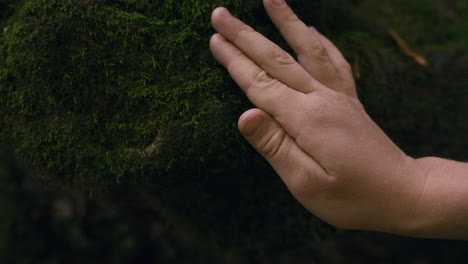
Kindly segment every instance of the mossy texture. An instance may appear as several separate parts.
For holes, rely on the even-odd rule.
[[[5,162],[0,180],[0,211],[5,220],[0,227],[0,244],[15,263],[147,263],[309,263],[314,261],[320,263],[436,263],[445,259],[460,259],[466,244],[446,241],[440,242],[406,239],[391,236],[335,230],[301,208],[288,192],[272,169],[243,141],[236,128],[237,117],[245,110],[252,107],[223,68],[214,61],[208,48],[208,41],[213,31],[209,21],[212,8],[222,5],[277,43],[289,50],[263,10],[262,1],[232,0],[157,0],[40,0],[16,1],[0,0],[0,115],[0,143],[8,144],[22,161],[30,161],[42,180],[16,162]],[[290,4],[307,24],[314,25],[337,44],[353,67],[361,99],[371,115],[398,144],[411,155],[436,155],[463,160],[467,160],[468,107],[468,5],[467,1],[405,0],[383,1],[361,0],[290,0]],[[430,61],[428,67],[420,66],[402,52],[387,32],[388,28],[396,29],[412,48]],[[424,253],[425,248],[442,248],[446,254]],[[80,191],[70,191],[71,186],[80,186]],[[65,190],[54,185],[68,185]]]
[[[132,1],[32,1],[25,4],[18,16],[2,37],[2,54],[5,62],[2,66],[2,103],[5,107],[7,127],[5,134],[18,146],[18,151],[37,165],[51,179],[91,186],[108,184],[131,178],[141,181],[142,173],[145,169],[159,175],[178,163],[199,163],[210,156],[218,145],[207,139],[223,133],[224,140],[217,140],[228,146],[237,138],[222,117],[234,111],[236,99],[227,90],[225,73],[216,67],[206,47],[206,39],[210,32],[208,14],[214,5],[198,1],[167,1],[160,3]]]

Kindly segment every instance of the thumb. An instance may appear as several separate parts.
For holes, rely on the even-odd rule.
[[[298,182],[303,182],[303,171],[316,167],[317,163],[302,150],[280,125],[279,123],[261,109],[251,109],[244,113],[240,118],[238,124],[239,129],[248,142],[268,161],[280,176],[288,187],[296,186]]]

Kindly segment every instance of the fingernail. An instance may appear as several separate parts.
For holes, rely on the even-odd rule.
[[[242,128],[244,135],[249,136],[253,135],[263,123],[265,121],[264,117],[258,114],[251,117],[249,119],[246,123],[243,129]]]
[[[273,4],[278,7],[284,7],[286,4],[285,0],[273,0]]]

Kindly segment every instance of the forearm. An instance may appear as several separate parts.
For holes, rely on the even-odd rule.
[[[432,157],[415,159],[415,173],[418,173],[424,180],[417,192],[417,202],[410,220],[404,228],[402,234],[420,237],[445,238],[456,239],[468,239],[468,163],[459,162]]]

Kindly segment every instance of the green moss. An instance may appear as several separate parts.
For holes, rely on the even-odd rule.
[[[226,136],[224,145],[229,145],[239,138],[232,129],[215,119],[220,116],[238,114],[238,109],[242,103],[226,85],[227,76],[212,59],[206,45],[209,33],[209,13],[216,4],[202,4],[198,1],[175,3],[168,1],[163,4],[138,2],[117,1],[113,2],[94,1],[79,6],[68,1],[35,1],[27,4],[21,11],[21,15],[2,37],[2,53],[6,61],[2,66],[2,95],[10,125],[7,133],[18,146],[19,153],[31,160],[48,175],[55,180],[89,185],[106,184],[118,181],[125,175],[138,173],[138,167],[145,167],[156,172],[163,172],[179,161],[200,162],[207,158],[203,153],[212,152],[213,144],[200,144],[198,134],[206,134],[206,128],[210,126],[210,134]],[[130,155],[148,147],[158,138],[157,150],[148,157]],[[176,136],[184,147],[172,150],[174,143],[167,140],[177,132],[185,132]]]

